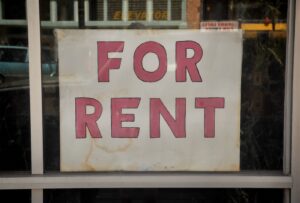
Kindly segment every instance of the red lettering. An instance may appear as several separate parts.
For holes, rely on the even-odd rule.
[[[176,98],[176,118],[174,119],[169,112],[160,99],[156,98],[151,98],[150,101],[150,137],[153,138],[159,138],[160,136],[160,115],[163,117],[166,122],[176,138],[185,138],[186,136],[186,122],[185,124],[186,116],[186,99],[184,98]]]
[[[134,54],[134,69],[135,73],[139,79],[145,82],[154,82],[158,81],[163,78],[163,77],[166,73],[167,69],[167,54],[165,48],[160,44],[156,42],[150,41],[151,42],[146,42],[137,47]],[[143,64],[143,60],[144,56],[149,53],[153,53],[157,55],[159,62],[158,68],[154,71],[153,72],[147,71],[144,69]]]
[[[109,69],[118,69],[120,68],[121,60],[120,58],[109,58],[108,55],[109,52],[123,52],[124,44],[124,42],[119,42],[115,41],[111,42],[103,41],[99,41],[98,43],[97,41],[98,61],[98,82],[109,82]]]
[[[197,42],[191,41],[178,41],[180,42],[176,42],[176,62],[177,66],[176,71],[176,81],[179,82],[185,82],[186,80],[186,72],[188,72],[190,76],[192,82],[202,82],[202,79],[200,75],[199,71],[197,67],[197,64],[201,59],[203,55],[203,51],[201,47]],[[187,58],[187,50],[191,48],[194,52],[194,56],[190,58]]]
[[[204,108],[204,137],[207,138],[214,138],[215,136],[215,109],[218,108],[224,108],[225,102],[224,98],[196,98],[195,101],[195,108]]]
[[[76,116],[75,120],[76,124],[76,138],[86,138],[86,128],[88,129],[92,138],[100,138],[102,137],[99,129],[96,122],[100,117],[102,113],[102,106],[100,102],[95,99],[91,98],[75,98],[75,108]],[[87,106],[90,106],[94,108],[94,113],[90,114],[87,114],[86,110]]]
[[[135,127],[122,127],[122,122],[134,122],[135,118],[134,114],[122,114],[122,109],[125,108],[138,108],[140,102],[140,98],[112,98],[111,101],[111,124],[112,122],[111,129],[111,136],[114,138],[137,138],[139,134],[139,128]]]

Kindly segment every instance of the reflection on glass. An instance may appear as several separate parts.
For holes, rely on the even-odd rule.
[[[250,203],[282,203],[283,199],[283,191],[279,189],[84,189],[78,190],[45,190],[44,201],[45,203],[64,202],[70,202],[83,203],[87,202],[122,203],[136,202],[157,203],[192,203],[197,202],[214,203],[227,202]]]
[[[174,20],[182,20],[181,17],[182,9],[185,9],[180,6],[182,6],[181,1],[182,0],[172,0],[171,3],[172,7],[171,5],[171,19]]]
[[[0,22],[5,21],[5,25],[0,26],[0,109],[0,130],[1,134],[0,145],[0,171],[23,171],[30,170],[31,165],[30,160],[30,114],[29,107],[28,66],[27,32],[25,18],[26,14],[25,9],[25,0],[21,1],[17,0],[2,0],[2,6],[1,10],[2,16]],[[12,26],[13,22],[19,22],[19,26]],[[10,191],[6,194],[17,194],[14,192]]]
[[[269,0],[261,1],[255,1],[241,0],[237,1],[229,0],[222,1],[214,0],[204,0],[203,5],[204,20],[258,20],[262,20],[268,17],[268,18],[276,20],[282,20],[286,19],[287,9],[287,1],[273,1]]]
[[[286,39],[283,32],[283,36],[275,36],[267,32],[259,32],[255,38],[249,38],[244,41],[242,85],[241,124],[241,164],[244,169],[276,169],[280,170],[282,168],[283,146],[283,122],[284,100],[284,86],[285,64],[285,49]]]
[[[138,20],[138,21],[142,20],[146,20],[146,0],[129,0],[129,7],[128,16],[128,20]]]
[[[108,20],[112,20],[117,21],[122,20],[122,1],[118,0],[111,0],[109,1],[108,2],[108,7],[107,5],[108,15]]]
[[[10,203],[18,202],[27,203],[31,203],[31,190],[1,190],[0,193],[1,198],[1,202],[12,202]]]
[[[74,1],[66,0],[61,0],[57,1],[58,16],[58,20],[64,21],[68,21],[73,20],[74,16],[74,12],[73,7],[74,9],[73,2]]]
[[[90,16],[90,20],[103,20],[103,16],[104,14],[103,10],[103,5],[104,1],[102,0],[90,0],[89,4],[90,14],[89,12]],[[119,20],[121,20],[121,16],[120,15]]]
[[[50,19],[50,12],[48,12],[50,9],[50,0],[46,1],[40,1],[40,17],[42,21],[49,21]]]
[[[2,9],[3,19],[25,19],[26,17],[26,12],[25,5],[26,1],[24,0],[2,0]]]
[[[153,15],[153,19],[156,20],[167,20],[168,16],[168,12],[167,9],[168,7],[167,0],[154,0],[153,3],[153,10],[154,8]]]

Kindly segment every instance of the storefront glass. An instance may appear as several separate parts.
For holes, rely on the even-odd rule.
[[[241,94],[241,125],[240,166],[241,170],[282,170],[283,160],[283,138],[285,66],[286,28],[286,16],[287,10],[286,3],[279,3],[267,2],[262,5],[257,2],[246,3],[240,2],[224,2],[217,4],[205,0],[199,7],[200,10],[195,13],[192,7],[195,2],[187,3],[186,7],[182,7],[182,1],[171,1],[170,8],[168,13],[168,1],[153,1],[152,11],[153,15],[153,22],[158,20],[165,21],[170,14],[171,18],[168,22],[179,19],[184,21],[181,16],[184,9],[187,14],[187,25],[185,28],[178,24],[177,29],[184,29],[193,25],[195,17],[202,15],[204,20],[198,19],[200,24],[193,29],[199,29],[199,26],[207,19],[216,21],[221,19],[213,17],[213,10],[218,17],[224,15],[221,20],[227,20],[229,19],[238,21],[238,26],[244,30],[243,39],[242,87]],[[47,84],[43,86],[44,94],[44,124],[45,131],[44,138],[46,143],[44,147],[45,153],[45,170],[59,170],[60,157],[59,146],[59,85],[54,80],[52,85]],[[89,10],[89,16],[92,16],[91,20],[99,19],[102,22],[104,10],[107,10],[107,16],[108,22],[122,19],[120,14],[118,18],[114,18],[118,12],[122,11],[124,4],[122,1],[108,1],[106,5],[101,1],[91,1],[89,9],[94,4],[94,8]],[[128,1],[128,19],[130,24],[138,20],[140,23],[136,25],[138,29],[151,29],[156,27],[147,24],[146,17],[147,6],[146,1],[140,2]],[[50,47],[53,56],[57,53],[57,49],[55,45],[54,28],[42,27],[42,47]],[[256,15],[237,15],[230,17],[229,13],[250,12],[253,6],[260,6],[260,13]],[[271,19],[273,12],[277,11],[277,15],[275,21],[266,22],[266,16]],[[125,29],[129,22],[125,22],[117,27],[112,24],[111,28]],[[73,15],[73,10],[64,8],[65,16]],[[158,27],[166,29],[175,27],[168,25]],[[68,28],[68,26],[53,26],[56,28]],[[155,17],[156,13],[165,14],[159,17]],[[221,12],[216,10],[220,7],[224,8]],[[102,27],[100,25],[96,27],[101,32]],[[249,5],[240,8],[241,4]],[[136,17],[138,13],[141,13],[140,17]],[[42,1],[41,5],[48,4]],[[86,25],[86,29],[92,28]],[[193,19],[190,24],[189,19]],[[200,27],[201,30],[206,28]],[[107,24],[103,28],[107,28]]]
[[[205,0],[201,1],[185,0],[146,0],[142,1],[132,0],[66,0],[62,1],[54,0],[39,0],[41,27],[41,52],[43,119],[43,146],[44,170],[46,174],[52,173],[64,176],[66,173],[61,172],[61,150],[60,136],[61,121],[60,112],[61,82],[67,79],[60,77],[59,61],[63,59],[58,57],[58,44],[56,30],[93,30],[100,33],[110,30],[120,31],[130,29],[138,29],[139,33],[156,31],[164,29],[175,33],[179,30],[200,30],[207,33],[212,29],[220,33],[230,30],[234,32],[238,29],[242,30],[242,57],[240,119],[239,166],[234,166],[237,170],[227,173],[242,176],[249,173],[256,175],[263,171],[268,175],[284,175],[284,141],[285,101],[286,68],[287,24],[287,1],[221,1]],[[0,76],[0,128],[2,137],[0,141],[1,161],[0,171],[31,171],[30,116],[29,101],[28,44],[25,1],[16,1],[0,0],[0,47],[0,65],[3,72]],[[282,202],[288,195],[288,191],[283,189],[191,189],[187,188],[169,189],[124,189],[120,185],[120,189],[46,189],[44,193],[44,202],[176,202]],[[3,195],[12,196],[26,202],[30,202],[30,191],[2,191]],[[171,170],[153,171],[147,169],[139,170],[138,174],[170,174]],[[199,174],[205,176],[207,171],[180,171],[173,170],[172,173],[185,174]],[[104,173],[114,172],[125,176],[137,172],[127,171],[117,171],[108,169]],[[87,173],[102,174],[104,172],[94,171],[92,167]],[[223,174],[221,169],[216,172],[210,171],[209,175]],[[79,176],[83,173],[70,173],[67,175]],[[70,75],[68,81],[76,83]],[[8,68],[7,64],[11,64],[15,67]]]
[[[0,145],[0,162],[2,163],[0,166],[0,171],[29,171],[31,167],[30,154],[30,120],[29,97],[29,76],[28,53],[28,46],[27,28],[25,6],[25,1],[10,1],[1,1],[2,5],[2,10],[0,22],[0,130],[1,134]],[[17,26],[12,26],[13,22],[19,25]]]
[[[46,190],[44,203],[61,202],[65,202],[70,201],[78,203],[90,202],[119,203],[131,202],[134,203],[148,202],[161,203],[186,203],[203,202],[208,203],[231,202],[247,203],[250,202],[261,203],[265,202],[276,203],[281,203],[283,198],[283,190],[259,189],[184,189],[87,189],[79,190],[73,189],[71,190]]]

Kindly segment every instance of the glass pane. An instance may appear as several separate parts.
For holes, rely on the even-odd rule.
[[[115,20],[117,21],[122,20],[122,1],[120,0],[109,0],[108,3],[107,10],[108,8],[108,20]]]
[[[286,42],[285,33],[281,36],[273,36],[267,32],[258,32],[256,38],[246,38],[244,42],[243,68],[242,79],[242,95],[241,118],[241,165],[246,169],[281,169],[283,162],[283,131],[284,97],[285,55],[285,50]]]
[[[31,203],[31,190],[0,190],[0,195],[2,199],[3,202],[18,202],[27,203]]]
[[[90,0],[89,4],[90,8],[90,20],[103,20],[103,13],[104,15],[103,9],[103,5],[104,1],[102,0]]]
[[[2,0],[2,9],[3,19],[26,19],[26,12],[25,5],[26,1],[24,0]]]
[[[134,203],[191,203],[199,202],[212,203],[228,202],[249,203],[283,203],[283,190],[277,189],[81,189],[75,190],[45,190],[44,197],[44,203],[60,202],[62,203],[66,202],[79,203],[91,202],[92,203],[96,202],[111,203],[123,203],[127,202]]]
[[[184,8],[181,7],[182,5],[181,1],[183,0],[172,0],[171,3],[172,7],[171,5],[171,19],[174,20],[182,20],[181,18],[182,14],[181,13]]]
[[[142,20],[146,20],[146,0],[129,0],[129,7],[128,16],[128,20],[138,20],[138,21]]]
[[[69,21],[74,20],[74,12],[73,7],[74,9],[73,1],[67,0],[60,0],[58,1],[57,2],[58,20],[65,21]]]
[[[239,22],[240,26],[244,31],[243,54],[241,112],[241,169],[260,170],[258,169],[281,170],[283,162],[283,132],[284,110],[284,93],[286,34],[287,1],[225,1],[205,0],[203,3],[203,19],[209,23],[226,22]]]
[[[0,46],[0,130],[1,134],[0,145],[0,162],[2,163],[0,166],[0,171],[29,171],[31,167],[30,154],[30,121],[29,98],[29,76],[28,67],[27,26],[25,12],[25,1],[8,0],[10,1],[2,1],[2,9],[3,19],[0,19]],[[13,27],[16,18],[20,25]]]
[[[49,21],[50,19],[50,0],[46,1],[44,1],[40,2],[40,17],[42,21]]]
[[[282,20],[286,19],[287,1],[273,1],[269,0],[263,1],[238,1],[228,0],[224,1],[212,0],[204,0],[204,11],[203,9],[204,16],[204,20],[227,20],[229,19],[246,21],[244,20],[262,20],[266,18],[277,20]]]
[[[283,125],[285,62],[287,2],[278,3],[266,1],[263,8],[260,1],[249,2],[241,1],[226,1],[218,2],[210,0],[204,1],[201,8],[198,1],[187,1],[184,9],[181,1],[171,0],[171,20],[180,20],[185,7],[187,15],[186,27],[180,25],[180,29],[192,28],[199,29],[199,25],[207,20],[211,22],[238,22],[237,26],[243,30],[243,46],[241,88],[240,139],[240,170],[282,170],[283,144]],[[48,75],[43,75],[43,90],[44,112],[45,170],[60,170],[60,127],[59,106],[60,88],[58,84],[58,68],[57,46],[54,34],[54,28],[70,28],[66,25],[42,26],[42,43],[43,49],[42,60],[51,61],[52,68]],[[115,0],[107,1],[108,21],[114,21],[111,26],[97,26],[100,35],[102,29],[110,28],[123,30],[128,27],[128,22],[121,22],[123,2]],[[179,30],[179,26],[170,26],[166,24],[168,18],[163,16],[164,22],[158,22],[154,13],[159,10],[164,12],[167,8],[167,0],[153,0],[153,22],[140,22],[132,24],[129,28],[142,29],[160,28],[164,29],[175,28]],[[146,20],[146,1],[129,0],[129,20]],[[92,21],[103,20],[103,0],[92,0],[90,4],[90,14]],[[72,15],[72,7],[67,7],[67,15]],[[254,7],[258,9],[256,14],[250,11]],[[87,30],[94,27],[84,26]],[[202,26],[200,29],[207,29]],[[238,12],[245,13],[242,15]]]
[[[168,6],[167,0],[153,0],[153,19],[156,20],[167,20],[168,14],[167,8]]]

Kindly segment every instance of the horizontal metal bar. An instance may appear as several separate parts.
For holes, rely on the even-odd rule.
[[[78,27],[78,22],[74,21],[58,21],[54,22],[48,21],[41,21],[41,25],[42,27],[57,28],[59,27],[64,28],[69,27],[67,28],[74,27]]]
[[[127,22],[121,21],[87,21],[85,26],[97,26],[101,27],[101,26],[105,27],[114,26],[129,26],[133,21],[125,21]],[[44,27],[54,28],[57,27],[65,27],[63,28],[69,27],[67,28],[74,27],[78,27],[78,22],[74,21],[57,21],[53,22],[49,21],[41,21],[41,26]],[[156,27],[161,26],[186,26],[186,22],[182,21],[154,21],[148,22],[142,21],[140,22],[146,26],[152,26]],[[0,25],[19,26],[21,25],[26,26],[28,21],[24,20],[0,20]]]
[[[291,176],[271,175],[262,175],[258,176],[256,175],[222,174],[123,174],[119,173],[113,174],[109,173],[93,174],[62,174],[33,175],[26,177],[4,177],[0,178],[0,189],[43,189],[66,188],[286,188],[288,189],[292,187],[292,180]]]
[[[88,21],[87,23],[86,21],[86,26],[105,26],[103,27],[112,26],[128,26],[135,21],[98,21]],[[185,26],[186,24],[186,22],[182,21],[153,21],[149,22],[145,21],[140,21],[140,23],[146,26],[156,27],[163,26]]]
[[[8,19],[10,20],[5,19],[1,19],[0,21],[0,25],[15,26],[27,26],[27,21],[22,19]]]

